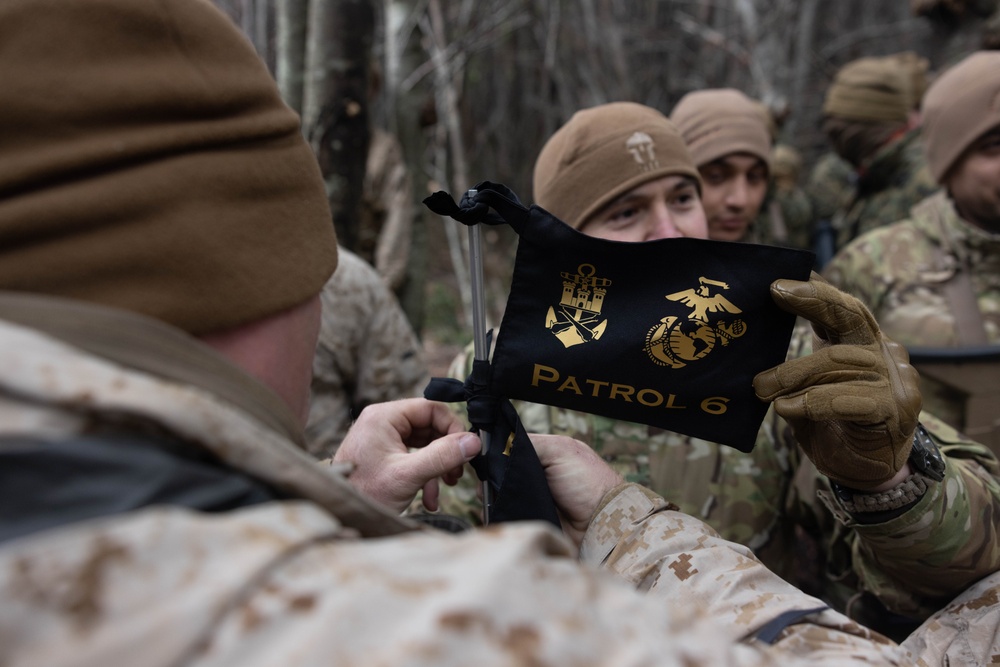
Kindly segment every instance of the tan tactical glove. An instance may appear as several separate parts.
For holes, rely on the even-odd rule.
[[[778,280],[771,285],[772,296],[780,308],[810,320],[819,339],[812,355],[785,362],[754,377],[754,390],[761,400],[774,401],[775,411],[789,423],[800,445],[822,474],[846,487],[868,491],[893,477],[907,461],[921,406],[918,372],[909,364],[906,349],[882,335],[872,313],[857,299],[837,289],[814,273],[810,281]]]

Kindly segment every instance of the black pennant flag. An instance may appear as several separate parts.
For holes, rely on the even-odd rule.
[[[457,204],[443,191],[424,200],[431,210],[469,224],[508,224],[520,235],[512,284],[484,392],[490,396],[524,400],[650,425],[750,451],[767,408],[753,393],[752,377],[784,360],[795,317],[778,309],[770,297],[769,285],[778,278],[807,280],[814,262],[813,253],[781,247],[680,238],[640,243],[616,242],[585,236],[537,206],[525,208],[506,187],[484,181]]]

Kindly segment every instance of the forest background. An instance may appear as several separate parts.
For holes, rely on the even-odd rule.
[[[243,30],[278,81],[283,97],[302,117],[303,129],[322,167],[340,240],[350,247],[358,213],[366,152],[372,126],[384,127],[399,138],[413,182],[413,234],[407,280],[400,299],[423,342],[432,372],[439,374],[462,344],[471,340],[468,252],[465,227],[430,214],[419,200],[440,188],[457,195],[481,179],[505,183],[530,204],[532,162],[547,138],[578,109],[612,101],[633,100],[668,113],[684,93],[701,88],[734,87],[765,103],[781,121],[779,140],[800,150],[807,170],[826,145],[819,128],[824,92],[840,66],[858,57],[913,51],[929,60],[932,74],[977,48],[1000,48],[1000,0],[214,0]],[[490,228],[483,233],[488,323],[499,324],[508,289],[517,238],[509,230]]]

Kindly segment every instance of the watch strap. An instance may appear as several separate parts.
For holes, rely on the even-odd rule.
[[[915,472],[893,488],[877,493],[864,493],[848,490],[834,483],[834,490],[844,509],[853,514],[858,513],[883,512],[899,509],[914,504],[925,494],[928,488],[929,478],[919,472]]]

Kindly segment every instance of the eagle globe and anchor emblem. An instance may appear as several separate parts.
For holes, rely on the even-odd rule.
[[[610,279],[595,277],[596,269],[592,264],[585,263],[578,266],[577,273],[560,272],[563,282],[562,296],[557,307],[550,306],[546,315],[545,325],[566,348],[600,339],[607,326],[607,320],[600,317],[608,287],[611,283]]]
[[[713,326],[708,315],[737,314],[743,312],[723,295],[722,291],[730,289],[727,283],[700,277],[698,287],[666,295],[667,299],[693,308],[686,318],[671,316],[664,317],[647,332],[645,350],[654,363],[673,368],[681,368],[708,355],[718,343],[724,346],[746,333],[746,322],[738,318],[729,322],[718,318]]]

